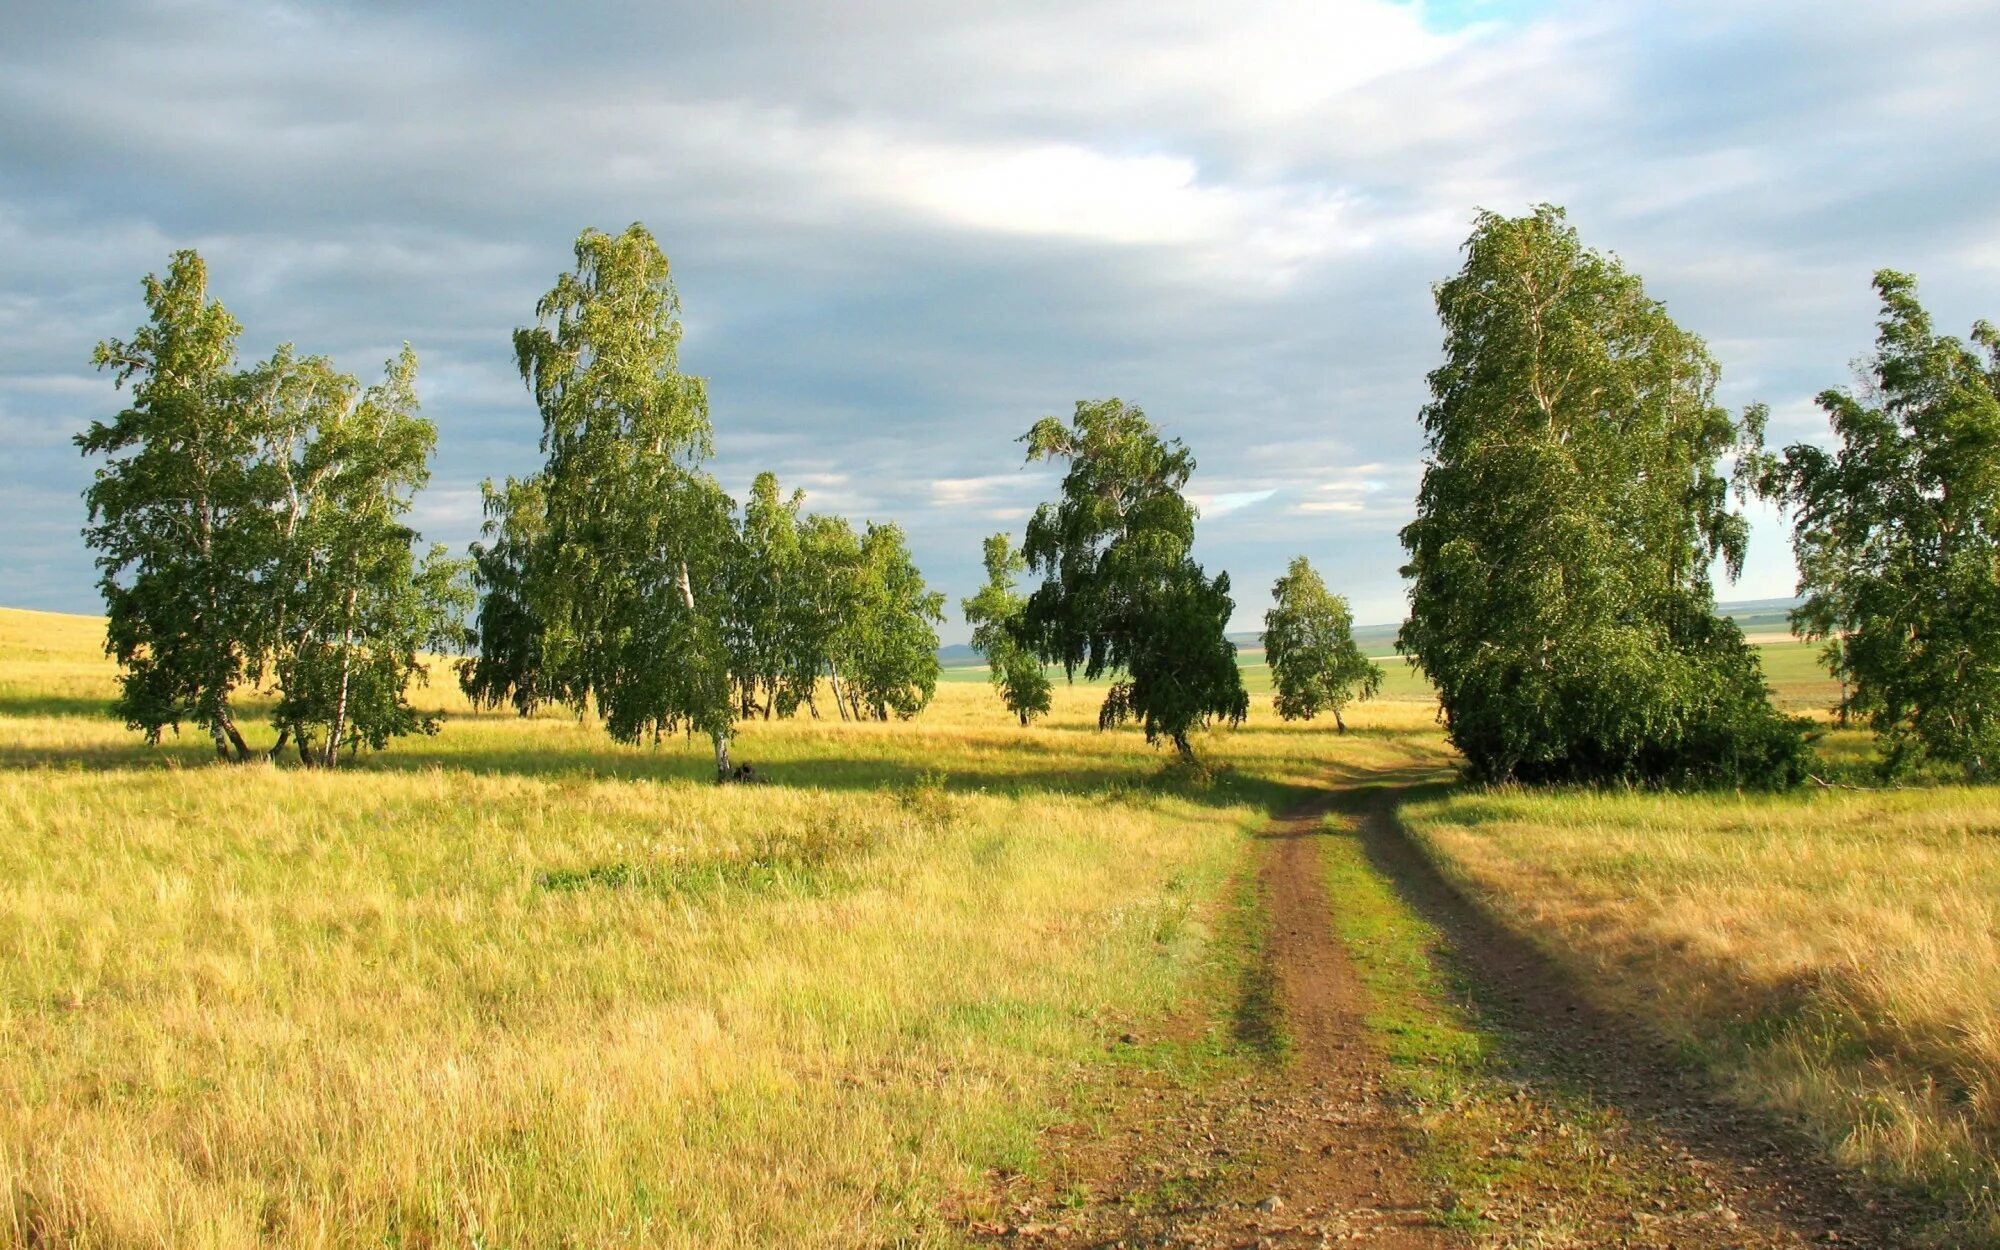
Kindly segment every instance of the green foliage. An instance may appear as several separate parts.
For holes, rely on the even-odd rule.
[[[763,715],[790,715],[809,701],[824,661],[824,651],[813,652],[799,635],[806,624],[796,601],[805,591],[807,569],[799,529],[803,492],[782,496],[774,473],[759,473],[743,511],[738,554],[739,574],[732,593],[731,634],[732,666],[744,715],[751,715],[761,694]]]
[[[909,718],[927,706],[935,693],[939,673],[937,624],[943,619],[944,594],[928,590],[910,555],[900,526],[870,523],[862,540],[850,614],[842,618],[834,637],[834,650],[847,677],[850,699],[877,719]]]
[[[1341,710],[1351,699],[1372,697],[1381,687],[1381,671],[1352,640],[1352,617],[1345,598],[1330,592],[1304,555],[1293,559],[1286,574],[1273,583],[1274,606],[1266,615],[1263,639],[1275,690],[1274,705],[1282,719],[1311,719],[1322,711],[1330,712],[1344,733]]]
[[[209,731],[222,758],[251,756],[229,702],[240,685],[275,677],[280,748],[295,736],[303,762],[332,766],[355,744],[381,749],[391,737],[436,726],[412,711],[405,697],[421,649],[455,646],[462,635],[463,567],[434,550],[419,568],[404,517],[425,480],[436,431],[417,414],[415,354],[406,346],[381,384],[366,391],[322,357],[299,357],[288,344],[254,369],[235,370],[237,325],[206,293],[206,269],[197,254],[175,254],[166,280],[145,279],[151,321],[129,340],[100,343],[94,361],[133,386],[133,404],[108,424],[96,422],[76,440],[83,453],[107,457],[86,494],[109,621],[107,648],[122,664],[120,713],[152,741],[187,719]]]
[[[1839,443],[1831,450],[1801,443],[1759,463],[1759,489],[1785,503],[1795,514],[1794,546],[1805,600],[1792,619],[1810,639],[1825,640],[1827,666],[1844,684],[1843,710],[1867,717],[1882,741],[1885,772],[1894,776],[1929,758],[1958,766],[1975,779],[1991,776],[2000,757],[2000,484],[2000,331],[1982,321],[1972,331],[1973,346],[1935,334],[1909,275],[1883,270],[1874,277],[1882,307],[1877,344],[1861,394],[1829,389],[1818,397]]]
[[[118,712],[152,742],[185,719],[212,733],[219,756],[249,755],[230,708],[231,695],[253,678],[265,643],[259,576],[271,557],[272,534],[263,411],[245,403],[234,367],[240,326],[206,291],[206,266],[193,250],[175,253],[165,280],[149,275],[144,283],[150,319],[129,341],[108,340],[94,349],[96,367],[111,370],[120,387],[132,383],[132,403],[108,424],[94,421],[76,441],[83,454],[106,457],[85,494],[90,522],[83,535],[96,553],[108,621],[107,648],[122,666]]]
[[[498,490],[489,479],[481,484],[484,514],[483,542],[472,544],[473,580],[480,597],[473,635],[477,651],[459,663],[460,686],[476,705],[492,709],[510,701],[523,716],[550,698],[542,659],[541,626],[528,599],[528,574],[545,527],[546,501],[539,475],[517,480],[510,476]]]
[[[460,671],[467,694],[491,706],[510,698],[523,713],[550,699],[581,709],[594,702],[613,736],[628,741],[684,728],[714,741],[718,778],[729,779],[728,744],[736,717],[815,711],[818,681],[830,676],[842,716],[912,716],[929,702],[937,683],[936,635],[943,597],[925,589],[898,528],[874,525],[860,538],[844,520],[799,516],[803,495],[782,496],[774,474],[759,475],[738,523],[735,505],[700,466],[713,449],[704,383],[679,372],[680,311],[665,256],[641,225],[615,237],[589,229],[576,242],[577,263],[537,305],[538,326],[515,332],[516,358],[543,414],[545,468],[530,480],[487,491],[486,542],[473,548],[482,590],[481,655]]]
[[[612,736],[625,741],[685,728],[708,735],[715,744],[719,777],[728,773],[727,743],[734,714],[723,616],[732,578],[733,506],[700,464],[713,449],[704,382],[679,372],[680,310],[665,256],[649,232],[636,223],[617,236],[586,229],[575,243],[576,264],[536,305],[538,325],[514,333],[517,362],[542,414],[545,465],[539,477],[541,521],[523,573],[525,614],[540,627],[536,693],[581,708],[594,699]]]
[[[973,627],[971,645],[987,660],[990,682],[1000,692],[1007,707],[1025,728],[1037,716],[1048,713],[1051,705],[1051,685],[1040,659],[1019,643],[1016,636],[1027,599],[1014,590],[1016,577],[1027,569],[1024,556],[1013,550],[1006,534],[994,534],[984,541],[984,562],[988,580],[977,594],[961,602],[963,618]]]
[[[1059,458],[1068,462],[1060,502],[1041,505],[1030,522],[1023,550],[1027,566],[1045,578],[1019,616],[1018,641],[1042,661],[1062,664],[1072,679],[1080,667],[1090,679],[1121,670],[1099,714],[1102,727],[1138,719],[1150,741],[1168,738],[1184,758],[1192,753],[1187,735],[1217,716],[1235,725],[1247,715],[1248,701],[1225,631],[1232,608],[1226,573],[1210,580],[1190,555],[1196,511],[1181,492],[1195,464],[1180,440],[1163,440],[1141,410],[1115,399],[1078,402],[1070,425],[1045,417],[1024,436],[1028,462]]]
[[[1435,288],[1447,359],[1429,378],[1432,400],[1422,412],[1429,454],[1414,521],[1402,533],[1413,581],[1411,614],[1397,641],[1438,688],[1450,737],[1480,780],[1788,785],[1805,770],[1804,727],[1772,710],[1756,659],[1733,624],[1715,615],[1708,568],[1719,558],[1733,577],[1741,567],[1747,531],[1716,462],[1738,446],[1740,429],[1712,399],[1719,370],[1699,338],[1679,328],[1615,259],[1584,249],[1560,209],[1545,206],[1523,219],[1483,213],[1467,243],[1462,272]]]
[[[323,359],[294,360],[284,350],[256,375],[257,388],[272,396],[290,390],[309,397],[304,403],[279,405],[303,416],[297,456],[277,462],[285,478],[280,504],[284,542],[271,588],[279,595],[275,671],[280,696],[272,717],[282,736],[295,740],[301,761],[332,768],[346,747],[363,745],[380,750],[393,736],[438,730],[437,718],[416,714],[405,697],[411,682],[425,680],[420,652],[461,647],[463,614],[469,605],[468,566],[434,547],[420,564],[412,548],[417,536],[403,521],[427,478],[436,429],[418,415],[415,353],[406,345],[379,385],[358,394],[354,378],[334,373]]]

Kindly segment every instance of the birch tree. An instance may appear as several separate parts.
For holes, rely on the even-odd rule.
[[[299,356],[288,344],[252,368],[235,369],[238,326],[206,293],[206,269],[197,254],[176,253],[166,279],[145,279],[152,320],[128,341],[100,343],[95,360],[133,388],[133,404],[110,423],[94,423],[77,441],[85,454],[107,457],[86,495],[108,613],[108,648],[122,666],[119,711],[152,741],[189,719],[209,732],[222,759],[253,758],[230,701],[237,688],[269,679],[276,683],[274,758],[291,742],[303,762],[330,767],[359,745],[378,749],[400,734],[437,727],[407,703],[407,686],[425,675],[419,652],[456,646],[465,599],[462,564],[435,550],[420,565],[405,517],[427,476],[435,429],[417,414],[415,354],[406,347],[380,385],[366,390],[322,356]]]
[[[1078,402],[1070,424],[1046,417],[1023,436],[1029,463],[1055,459],[1067,463],[1059,501],[1040,505],[1029,524],[1023,551],[1029,569],[1044,578],[1021,612],[1019,643],[1044,662],[1062,664],[1072,681],[1080,668],[1088,679],[1115,676],[1099,716],[1100,728],[1137,720],[1151,742],[1169,740],[1183,759],[1192,759],[1191,732],[1215,719],[1240,724],[1249,705],[1226,631],[1233,604],[1226,572],[1210,579],[1190,555],[1197,512],[1182,493],[1195,462],[1180,440],[1163,440],[1141,409],[1114,399]]]
[[[75,441],[84,455],[104,458],[85,494],[90,522],[83,535],[95,552],[107,614],[107,650],[121,665],[117,712],[152,743],[186,720],[211,735],[219,758],[243,760],[252,756],[231,704],[239,687],[255,680],[268,642],[261,579],[275,554],[265,411],[247,402],[234,367],[241,326],[207,292],[207,267],[194,251],[175,252],[165,278],[148,275],[143,282],[150,319],[128,339],[98,343],[93,362],[131,390],[131,403],[109,422],[94,421]]]
[[[427,680],[424,651],[459,650],[463,639],[462,619],[470,599],[466,565],[435,546],[419,561],[407,515],[428,475],[436,428],[418,414],[416,354],[407,346],[386,368],[383,382],[364,391],[321,359],[293,363],[284,351],[265,370],[258,389],[302,391],[303,402],[278,404],[308,414],[297,456],[283,458],[282,554],[274,587],[279,593],[273,668],[279,696],[272,718],[283,742],[291,738],[303,764],[331,768],[361,747],[380,750],[392,738],[413,732],[436,733],[438,717],[418,713],[407,700],[409,686]]]
[[[942,621],[944,595],[928,589],[909,552],[902,530],[894,524],[870,524],[862,536],[853,611],[841,620],[835,645],[844,658],[848,692],[858,719],[864,714],[878,720],[913,717],[933,699],[940,671],[936,626]]]
[[[788,716],[809,700],[808,682],[817,679],[819,663],[806,665],[802,673],[795,668],[793,632],[803,623],[797,600],[808,594],[799,529],[803,492],[781,493],[775,473],[759,473],[743,510],[739,553],[741,570],[732,598],[732,655],[743,715]]]
[[[1012,547],[1006,534],[995,534],[984,540],[983,557],[988,580],[977,594],[961,602],[961,613],[972,629],[971,645],[987,660],[990,682],[1024,728],[1037,716],[1047,714],[1051,705],[1051,685],[1040,659],[1017,640],[1027,599],[1015,590],[1016,579],[1026,570],[1026,559]]]
[[[1833,448],[1798,443],[1762,463],[1760,489],[1792,510],[1802,601],[1792,620],[1807,638],[1825,641],[1825,661],[1843,686],[1842,712],[1867,717],[1883,746],[1883,771],[1891,777],[1930,759],[1958,767],[1970,778],[1989,778],[2000,768],[2000,330],[1983,321],[1974,326],[1970,344],[1936,332],[1908,274],[1883,269],[1873,279],[1881,308],[1876,346],[1857,390],[1829,389],[1817,397],[1834,430]]]
[[[460,687],[476,705],[492,709],[509,702],[525,717],[551,697],[542,650],[542,628],[529,599],[529,573],[545,529],[546,501],[541,477],[532,475],[524,479],[508,478],[497,488],[489,478],[481,487],[484,516],[482,540],[471,545],[472,581],[479,600],[471,638],[474,653],[458,664]]]
[[[1340,712],[1352,699],[1372,697],[1380,688],[1381,672],[1353,641],[1351,613],[1343,596],[1330,592],[1305,556],[1296,557],[1273,587],[1274,607],[1266,613],[1263,640],[1275,690],[1274,707],[1283,720],[1311,719],[1324,710],[1333,716],[1339,733],[1347,730]]]
[[[860,612],[862,553],[860,538],[844,518],[810,513],[799,526],[801,592],[787,601],[787,680],[797,697],[810,704],[821,677],[826,679],[838,715],[843,721],[859,715],[848,623]]]
[[[727,779],[734,712],[724,628],[733,508],[702,465],[713,449],[705,383],[681,372],[679,304],[666,257],[650,233],[636,223],[618,235],[586,229],[575,244],[575,264],[536,305],[537,325],[515,331],[516,361],[543,417],[542,532],[526,574],[526,604],[540,627],[542,669],[548,693],[580,710],[594,699],[612,736],[628,741],[685,728],[711,739],[718,779]]]
[[[1411,583],[1411,612],[1397,642],[1438,688],[1446,728],[1476,778],[1492,781],[1629,781],[1672,784],[1785,784],[1801,777],[1806,761],[1801,724],[1772,710],[1759,665],[1736,626],[1714,613],[1710,565],[1739,572],[1748,533],[1718,462],[1745,447],[1745,433],[1713,399],[1719,370],[1700,338],[1680,328],[1616,259],[1585,249],[1559,209],[1545,206],[1525,218],[1482,214],[1466,246],[1462,271],[1435,288],[1446,359],[1429,377],[1432,400],[1422,411],[1428,457],[1413,522],[1402,531]]]

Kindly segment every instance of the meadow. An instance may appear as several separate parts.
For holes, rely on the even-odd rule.
[[[992,1167],[1031,1167],[1034,1136],[1121,1023],[1166,1011],[1211,957],[1211,906],[1269,811],[1324,772],[1333,736],[1271,722],[1200,744],[1226,768],[1214,777],[1179,777],[1134,733],[1096,734],[1092,691],[1062,691],[1050,723],[1023,733],[980,685],[949,685],[918,721],[885,725],[803,721],[746,724],[737,749],[769,782],[716,788],[703,743],[624,749],[575,719],[473,712],[441,678],[425,694],[450,717],[438,738],[409,740],[337,773],[215,764],[198,734],[148,748],[103,711],[113,677],[88,618],[0,611],[0,1088],[0,1227],[16,1245],[840,1245],[954,1240],[938,1212]],[[1410,705],[1408,736],[1427,737],[1422,705]]]
[[[933,706],[912,723],[748,722],[736,749],[767,781],[716,788],[701,742],[626,749],[573,717],[479,713],[441,676],[424,694],[448,724],[336,773],[217,764],[196,734],[150,748],[104,713],[113,677],[91,618],[0,610],[0,1089],[0,1242],[92,1246],[957,1244],[951,1217],[991,1169],[1034,1171],[1040,1140],[1124,1029],[1210,992],[1220,916],[1266,819],[1313,785],[1428,775],[1400,807],[1401,820],[1466,893],[1574,972],[1593,997],[1646,1020],[1750,1101],[1798,1118],[1852,1168],[1925,1189],[1960,1212],[1946,1243],[2000,1242],[1994,1203],[2000,1096],[2000,791],[1962,786],[1707,796],[1458,788],[1420,685],[1352,712],[1353,735],[1277,722],[1260,694],[1248,726],[1200,738],[1211,771],[1173,769],[1134,732],[1094,732],[1095,691],[1060,687],[1050,722],[1021,731],[979,680],[945,681]],[[1781,701],[1823,707],[1830,692],[1803,645],[1766,650]],[[1865,758],[1865,738],[1830,736],[1835,755]]]
[[[1401,820],[1464,893],[1559,960],[1602,1004],[1642,1019],[1740,1098],[1803,1125],[1825,1152],[1852,1170],[1916,1193],[1942,1212],[1937,1244],[2000,1246],[2000,793],[1989,787],[1937,785],[1894,790],[1812,789],[1788,794],[1669,795],[1628,792],[1434,789],[1401,806]],[[1830,749],[1865,757],[1861,734],[1834,734]]]

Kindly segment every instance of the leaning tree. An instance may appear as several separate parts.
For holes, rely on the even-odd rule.
[[[1885,269],[1874,276],[1881,305],[1878,339],[1859,393],[1832,389],[1817,398],[1832,423],[1836,446],[1795,445],[1760,464],[1760,488],[1791,509],[1803,602],[1792,620],[1810,639],[1826,640],[1826,663],[1843,684],[1842,712],[1866,716],[1884,745],[1883,770],[1891,776],[1928,758],[1952,764],[1974,777],[1991,776],[2000,760],[2000,331],[1984,321],[1973,327],[1972,345],[1935,332],[1910,276]]]
[[[1802,776],[1806,758],[1802,723],[1773,711],[1757,660],[1734,624],[1714,613],[1710,567],[1719,560],[1732,577],[1740,570],[1748,531],[1718,461],[1738,449],[1742,430],[1713,399],[1719,370],[1700,338],[1680,328],[1617,260],[1585,248],[1559,208],[1544,206],[1525,218],[1482,214],[1466,244],[1462,271],[1435,288],[1446,359],[1429,377],[1432,400],[1422,411],[1428,456],[1414,519],[1403,531],[1412,608],[1397,642],[1437,687],[1447,731],[1475,777],[1486,780],[1784,784]]]
[[[1072,681],[1080,668],[1088,680],[1116,674],[1098,718],[1102,728],[1137,719],[1150,742],[1168,739],[1183,759],[1193,758],[1189,734],[1217,718],[1236,725],[1247,715],[1248,701],[1226,629],[1233,608],[1226,572],[1210,579],[1190,555],[1197,511],[1182,493],[1195,462],[1180,439],[1163,440],[1141,409],[1115,399],[1078,402],[1070,423],[1044,417],[1023,437],[1029,462],[1066,461],[1059,500],[1040,505],[1028,526],[1023,552],[1028,568],[1043,578],[1018,617],[1018,644],[1044,662],[1061,664]]]

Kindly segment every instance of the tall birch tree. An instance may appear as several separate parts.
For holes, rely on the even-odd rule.
[[[1070,423],[1044,417],[1023,438],[1029,463],[1060,460],[1067,465],[1058,501],[1041,504],[1029,522],[1023,551],[1029,569],[1044,578],[1020,614],[1019,642],[1043,662],[1061,664],[1072,680],[1080,668],[1088,679],[1115,677],[1099,714],[1100,728],[1137,720],[1151,742],[1169,740],[1183,759],[1193,758],[1190,733],[1216,719],[1239,724],[1247,714],[1248,700],[1226,631],[1233,605],[1226,572],[1210,579],[1190,555],[1197,512],[1182,491],[1196,464],[1184,443],[1162,439],[1141,409],[1115,399],[1078,402]]]
[[[1800,443],[1763,462],[1759,487],[1791,509],[1803,604],[1792,614],[1795,628],[1825,644],[1824,659],[1843,685],[1842,712],[1867,717],[1883,745],[1883,771],[1892,776],[1930,759],[1958,767],[1971,778],[1990,778],[2000,767],[2000,330],[1984,321],[1974,325],[1970,344],[1936,332],[1909,275],[1883,269],[1873,279],[1881,307],[1876,345],[1857,390],[1829,389],[1817,397],[1836,435],[1833,448]]]
[[[543,417],[542,532],[527,573],[526,605],[539,623],[544,680],[549,694],[580,709],[594,700],[614,738],[628,741],[685,728],[711,739],[718,779],[728,779],[734,714],[724,622],[733,522],[730,502],[702,465],[713,450],[705,383],[679,369],[680,309],[666,256],[648,231],[637,222],[618,235],[587,229],[575,243],[575,264],[536,305],[537,325],[515,331],[516,361]]]
[[[1446,359],[1429,377],[1432,400],[1421,412],[1429,452],[1413,522],[1403,530],[1412,608],[1397,642],[1438,688],[1447,731],[1476,778],[1492,781],[1627,781],[1670,784],[1785,784],[1801,777],[1806,761],[1801,725],[1772,710],[1756,656],[1733,623],[1715,614],[1709,568],[1719,562],[1732,578],[1742,565],[1748,525],[1732,506],[1721,458],[1747,448],[1737,423],[1713,400],[1719,370],[1700,338],[1680,328],[1617,260],[1585,248],[1560,209],[1544,206],[1528,217],[1479,216],[1460,273],[1434,288]]]
[[[153,742],[186,720],[211,735],[219,758],[246,759],[252,753],[237,723],[232,700],[241,685],[256,680],[268,641],[261,581],[274,553],[265,409],[247,402],[235,365],[240,326],[218,301],[207,298],[207,266],[193,250],[175,252],[165,278],[148,275],[143,282],[150,319],[128,339],[98,343],[93,362],[131,390],[131,403],[109,422],[95,421],[75,441],[84,455],[104,458],[85,494],[90,522],[83,535],[96,554],[108,620],[107,650],[121,665],[118,714]]]

